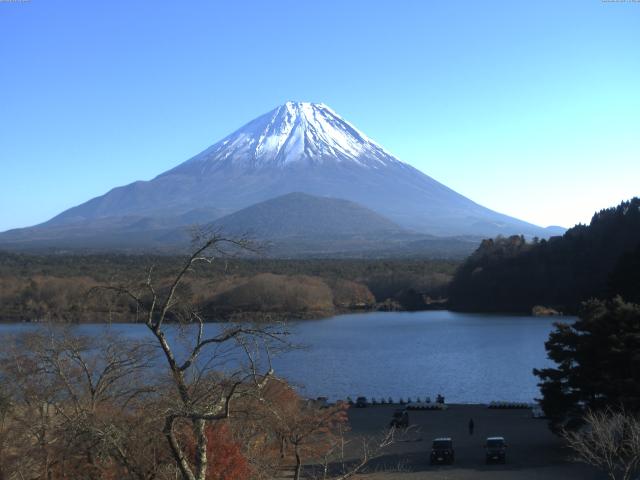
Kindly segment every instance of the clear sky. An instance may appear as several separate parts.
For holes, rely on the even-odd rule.
[[[326,1],[103,1],[1,0],[0,11],[0,230],[35,224],[118,185],[151,178],[195,154],[253,118],[289,100],[324,102],[404,161],[487,207],[542,225],[588,222],[593,212],[640,194],[640,2],[591,0],[481,1]]]

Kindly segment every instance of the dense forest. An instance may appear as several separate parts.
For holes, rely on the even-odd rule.
[[[626,300],[640,303],[640,198],[635,198],[619,205],[596,213],[588,226],[580,224],[570,229],[561,237],[553,237],[547,240],[526,241],[522,236],[502,237],[483,241],[479,248],[460,266],[449,287],[449,302],[453,309],[468,311],[497,311],[530,313],[533,307],[540,305],[565,313],[576,313],[581,302],[593,298],[611,298],[619,294]]]
[[[321,317],[347,311],[379,309],[415,310],[433,307],[443,295],[457,265],[455,261],[437,260],[325,260],[219,259],[210,264],[195,266],[193,274],[185,284],[182,293],[210,319],[219,320],[241,317],[272,319]],[[163,256],[108,254],[84,255],[36,255],[0,253],[0,319],[4,321],[46,320],[65,321],[132,321],[136,312],[135,307],[122,298],[114,299],[112,304],[105,304],[104,297],[99,300],[88,294],[93,286],[140,282],[147,278],[150,267],[154,279],[161,285],[175,273],[184,258],[176,256]]]

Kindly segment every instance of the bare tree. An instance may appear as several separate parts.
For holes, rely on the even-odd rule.
[[[293,466],[293,478],[298,480],[304,477],[325,480],[332,479],[345,480],[361,472],[374,460],[384,454],[386,448],[395,443],[398,433],[395,427],[375,435],[349,435],[348,414],[348,404],[344,402],[329,405],[302,398],[287,382],[275,378],[266,388],[260,403],[254,406],[254,410],[260,411],[261,427],[271,433],[274,439],[273,445],[278,451],[280,462]]]
[[[325,454],[322,465],[322,475],[314,477],[324,480],[346,480],[362,472],[376,459],[382,456],[390,446],[397,442],[397,430],[393,427],[376,435],[362,435],[347,439],[345,430],[340,430],[339,435],[331,438],[332,444]],[[337,464],[339,467],[338,471],[330,471],[331,464]],[[351,458],[347,458],[346,449],[352,450]]]
[[[603,411],[590,411],[584,416],[585,424],[579,431],[564,431],[562,435],[575,453],[575,459],[593,466],[605,472],[611,480],[628,480],[635,478],[640,468],[640,418],[628,414],[623,411],[615,411],[611,408]]]
[[[144,480],[154,477],[142,471],[156,468],[149,464],[142,469],[142,456],[138,455],[143,444],[130,442],[136,431],[133,413],[155,388],[143,380],[150,363],[150,351],[148,346],[109,335],[90,337],[76,335],[65,329],[53,329],[49,331],[30,332],[17,337],[13,343],[6,346],[1,358],[0,372],[11,407],[2,424],[3,430],[11,433],[11,445],[6,449],[14,455],[2,460],[2,468],[21,478],[64,478],[68,475],[78,478],[105,478],[105,469],[113,473],[120,468],[126,470],[128,477]]]
[[[184,480],[205,480],[208,469],[206,423],[228,419],[232,414],[234,400],[245,395],[258,395],[273,374],[270,362],[270,355],[285,333],[277,326],[254,326],[238,323],[217,330],[212,335],[206,332],[204,319],[181,292],[185,285],[184,281],[198,263],[212,263],[215,259],[228,256],[230,250],[251,248],[246,240],[231,239],[215,233],[197,236],[197,246],[168,285],[162,289],[155,285],[152,277],[153,269],[149,270],[146,281],[139,288],[123,285],[100,287],[93,291],[110,291],[128,298],[132,301],[142,321],[156,340],[168,369],[174,393],[162,414],[164,424],[162,430],[180,474]],[[184,433],[187,425],[196,442],[195,455],[190,456],[185,448]],[[169,322],[178,325],[183,342],[168,334]]]
[[[345,429],[348,422],[347,414],[348,404],[344,403],[339,403],[334,406],[319,407],[315,402],[303,399],[285,382],[272,382],[264,400],[267,411],[265,422],[276,437],[282,460],[291,451],[295,460],[294,479],[298,480],[301,478],[303,463],[307,458],[320,458],[325,455],[331,450],[341,432]]]

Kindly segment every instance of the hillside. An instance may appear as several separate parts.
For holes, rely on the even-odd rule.
[[[632,265],[640,265],[640,198],[634,198],[617,206],[596,213],[588,226],[578,225],[570,229],[561,237],[529,242],[518,236],[483,241],[481,245],[458,270],[449,288],[450,306],[455,309],[470,311],[501,311],[529,313],[535,305],[543,305],[567,313],[576,313],[581,301],[594,297],[607,298],[621,293],[629,300],[639,301],[639,270]]]
[[[212,225],[232,234],[239,235],[247,232],[260,239],[274,239],[290,237],[329,238],[336,236],[377,235],[399,233],[404,230],[393,222],[369,209],[350,201],[340,199],[319,197],[297,192],[285,195],[256,204],[214,221]]]
[[[229,237],[250,238],[258,248],[259,252],[245,251],[236,254],[248,257],[294,258],[466,258],[480,242],[481,237],[439,237],[406,230],[374,211],[350,201],[295,192],[252,205],[199,227],[206,231],[218,231]],[[40,231],[46,235],[43,239],[24,230],[15,241],[0,246],[10,250],[45,253],[67,251],[76,253],[123,252],[134,254],[173,254],[187,251],[192,239],[192,227],[178,226],[166,219],[132,218],[128,217],[118,222],[118,228],[111,228],[114,224],[107,220],[92,223],[93,227],[83,224],[64,227],[51,227]],[[180,217],[191,219],[200,212],[216,217],[215,211],[200,209]],[[66,237],[56,239],[55,248],[49,243],[61,230]]]
[[[442,238],[408,231],[381,215],[354,202],[340,199],[321,197],[296,192],[256,204],[214,221],[207,228],[237,237],[246,236],[262,245],[262,254],[273,257],[298,258],[302,257],[315,258],[383,258],[396,257],[463,258],[470,254],[481,239],[477,237],[463,238]],[[187,232],[180,230],[175,232],[176,239],[181,238],[186,242]]]

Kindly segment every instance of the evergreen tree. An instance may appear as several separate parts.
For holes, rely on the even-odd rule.
[[[557,324],[545,345],[550,359],[557,363],[557,367],[533,370],[541,380],[540,386],[542,395],[541,406],[550,420],[553,431],[563,426],[570,428],[574,422],[582,417],[587,410],[601,410],[609,407],[630,412],[640,412],[640,305],[624,302],[619,296],[610,301],[592,300],[584,303],[580,318],[573,324]]]

